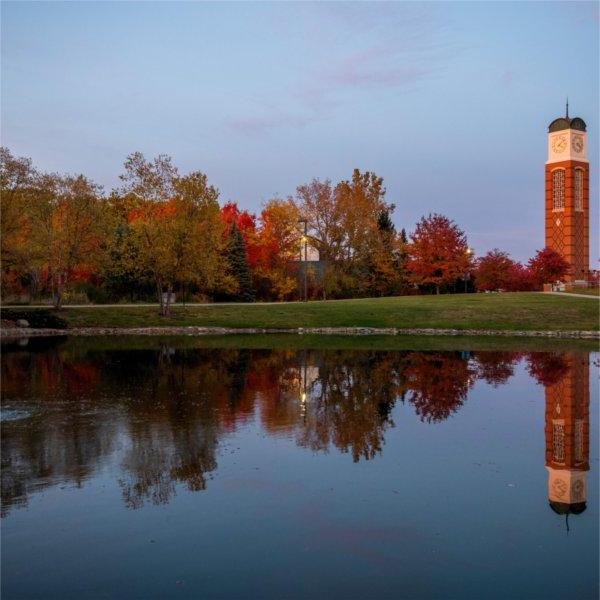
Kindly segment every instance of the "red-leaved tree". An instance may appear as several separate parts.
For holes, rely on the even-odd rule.
[[[475,275],[475,284],[478,290],[483,291],[489,291],[501,289],[510,289],[512,286],[513,273],[515,269],[515,262],[510,258],[509,254],[498,249],[493,249],[477,260]]]
[[[568,274],[570,267],[569,263],[558,252],[548,247],[546,247],[541,250],[538,250],[535,256],[529,260],[528,265],[534,280],[539,287],[546,283],[552,283],[561,279]]]
[[[537,289],[537,285],[532,272],[530,268],[518,262],[514,262],[512,269],[511,269],[509,282],[507,286],[507,291],[533,291]]]
[[[420,218],[415,230],[411,236],[409,267],[411,281],[419,285],[433,285],[439,295],[441,286],[449,284],[466,275],[471,270],[471,258],[468,252],[467,240],[463,231],[451,220],[439,213]]]

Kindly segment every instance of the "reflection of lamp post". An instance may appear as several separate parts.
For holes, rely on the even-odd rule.
[[[300,241],[304,243],[304,263],[303,267],[304,277],[304,301],[307,302],[307,264],[306,266],[307,258],[307,243],[308,239],[307,232],[307,218],[301,218],[297,221],[305,226],[304,227],[303,235]],[[301,243],[300,254],[300,261],[302,264],[302,245]]]
[[[471,274],[467,271],[464,276],[464,290],[466,294],[468,290],[467,288],[469,278]],[[466,252],[467,259],[469,262],[469,267],[470,265],[470,260],[474,252],[472,248],[471,247],[467,247]]]
[[[306,350],[303,350],[303,355],[301,368],[300,373],[300,404],[301,414],[304,418],[306,414],[307,387],[307,371],[306,354]]]

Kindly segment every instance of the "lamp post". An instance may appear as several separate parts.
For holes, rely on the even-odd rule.
[[[307,232],[307,218],[300,218],[297,222],[303,224],[303,235],[301,241],[304,245],[304,262],[303,266],[304,288],[304,301],[307,302],[307,264],[306,266],[307,258],[307,239],[308,241]],[[300,253],[300,259],[301,265],[303,261],[302,256],[302,246],[301,244]]]
[[[468,289],[468,282],[470,274],[468,270],[464,276],[464,292],[467,293]],[[470,266],[470,260],[474,252],[472,248],[471,247],[467,247],[466,251],[466,255]]]

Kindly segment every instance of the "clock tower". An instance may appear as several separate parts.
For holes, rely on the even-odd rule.
[[[565,117],[556,118],[548,127],[548,159],[545,166],[545,245],[555,250],[565,258],[570,266],[570,271],[564,279],[572,285],[587,285],[589,266],[589,163],[587,156],[586,124],[580,117],[569,118],[567,101]]]
[[[545,420],[546,466],[548,473],[548,495],[550,507],[559,514],[577,514],[585,511],[587,496],[587,472],[589,468],[589,360],[587,354],[570,353],[563,355],[564,371],[558,381],[547,384],[545,388]]]

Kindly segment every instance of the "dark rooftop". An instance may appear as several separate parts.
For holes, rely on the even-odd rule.
[[[566,113],[564,117],[557,118],[550,123],[549,128],[549,132],[553,132],[568,129],[573,129],[585,132],[586,130],[586,123],[580,117],[569,118],[569,107],[567,99],[566,108]]]

